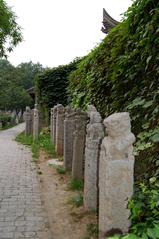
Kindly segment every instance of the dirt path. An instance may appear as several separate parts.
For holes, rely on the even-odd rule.
[[[77,208],[72,208],[72,205],[68,204],[69,199],[77,193],[68,190],[68,183],[70,179],[70,175],[59,175],[56,171],[56,169],[51,167],[47,166],[47,161],[48,157],[45,153],[41,153],[41,156],[38,163],[40,180],[41,182],[41,187],[46,210],[48,211],[49,220],[52,230],[53,238],[58,239],[93,239],[97,237],[88,237],[87,226],[92,223],[96,223],[96,216],[93,214],[85,214],[83,207]]]

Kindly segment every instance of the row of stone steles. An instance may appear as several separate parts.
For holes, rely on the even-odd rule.
[[[64,166],[66,171],[72,171],[72,179],[84,180],[84,206],[87,211],[97,210],[99,214],[99,223],[100,239],[113,228],[118,228],[123,232],[127,232],[130,225],[128,218],[129,218],[129,211],[127,208],[127,202],[133,192],[133,176],[134,166],[133,147],[132,145],[135,140],[134,136],[131,132],[130,118],[128,113],[117,113],[110,116],[103,121],[100,115],[94,106],[89,106],[86,113],[80,110],[74,110],[69,107],[64,108],[62,105],[58,104],[51,110],[51,138],[56,150],[57,154],[64,157]],[[35,107],[32,111],[29,107],[26,108],[25,117],[26,125],[25,134],[28,135],[33,134],[34,140],[38,139],[39,131],[39,111],[36,104]]]
[[[24,119],[26,123],[25,132],[25,134],[26,136],[33,135],[33,139],[36,140],[38,139],[39,135],[39,113],[38,106],[36,103],[34,109],[29,109],[31,108],[27,106],[26,109],[24,116]]]
[[[69,107],[64,108],[60,103],[51,109],[51,138],[56,150],[57,154],[64,157],[64,167],[66,171],[72,171],[72,179],[83,180],[84,178],[84,206],[87,211],[98,210],[99,224],[99,238],[105,238],[113,229],[124,233],[128,231],[130,226],[129,217],[129,211],[127,207],[128,199],[132,196],[134,179],[134,167],[133,144],[135,140],[135,136],[131,132],[131,127],[129,114],[126,112],[112,114],[103,121],[99,113],[93,105],[88,106],[87,113],[80,110],[74,110]]]

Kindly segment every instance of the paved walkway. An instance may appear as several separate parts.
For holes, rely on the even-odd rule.
[[[20,125],[8,130],[0,132],[0,239],[25,239],[23,238],[32,239],[52,239],[52,238],[48,229],[48,221],[44,210],[42,205],[39,186],[39,183],[35,166],[31,161],[31,154],[29,149],[21,145],[19,145],[13,140],[18,133],[24,130],[24,124]]]

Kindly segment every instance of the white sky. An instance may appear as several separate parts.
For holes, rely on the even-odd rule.
[[[73,60],[76,57],[83,56],[87,54],[95,45],[101,41],[106,35],[101,32],[102,22],[102,9],[105,8],[111,16],[117,20],[121,20],[120,14],[126,11],[133,1],[129,0],[58,0],[6,0],[9,6],[12,6],[14,11],[18,17],[18,22],[23,29],[22,31],[24,39],[24,41],[15,48],[13,53],[10,53],[8,60],[13,64],[17,65],[23,62],[33,61],[35,63],[39,62],[44,66],[54,67],[62,64],[66,64]]]

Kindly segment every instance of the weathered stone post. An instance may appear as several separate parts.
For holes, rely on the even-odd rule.
[[[30,107],[27,106],[26,108],[25,115],[25,120],[26,124],[25,129],[25,136],[29,136],[31,133],[31,111]]]
[[[90,118],[90,122],[87,126],[86,144],[85,153],[85,164],[84,185],[84,206],[87,211],[97,210],[98,194],[98,173],[99,157],[100,147],[102,139],[104,136],[104,128],[102,123],[102,119],[100,115],[94,106],[90,105],[88,108],[88,117]]]
[[[75,128],[75,111],[74,114],[70,107],[66,107],[65,117],[64,124],[64,167],[66,171],[71,171],[72,169],[73,151],[73,135]]]
[[[52,140],[53,144],[56,145],[56,128],[57,114],[57,106],[54,106],[53,110],[52,114],[53,112],[52,119],[52,135],[53,133]]]
[[[64,138],[64,122],[65,112],[65,108],[60,104],[58,104],[57,107],[57,111],[56,126],[56,145],[55,150],[56,148],[56,153],[60,156],[64,155],[63,154]]]
[[[75,121],[75,126],[74,137],[73,150],[73,154],[72,173],[72,178],[78,180],[82,180],[84,175],[84,164],[83,166],[84,160],[85,144],[86,128],[87,118],[87,114],[84,112],[78,111],[76,112]]]
[[[99,172],[99,237],[104,238],[108,235],[111,229],[118,229],[125,233],[128,231],[130,224],[129,219],[129,210],[127,209],[127,205],[128,199],[132,196],[133,190],[134,163],[133,148],[132,144],[133,144],[135,140],[135,136],[131,133],[131,129],[130,118],[128,113],[124,112],[125,113],[116,113],[110,116],[104,120],[104,124],[106,128],[107,136],[103,139],[101,147],[100,157]]]
[[[34,140],[38,139],[39,135],[39,112],[37,106],[37,104],[35,104],[35,107],[33,111],[33,138]]]
[[[53,108],[51,108],[51,112],[50,121],[50,129],[51,139],[52,144],[53,142]]]

